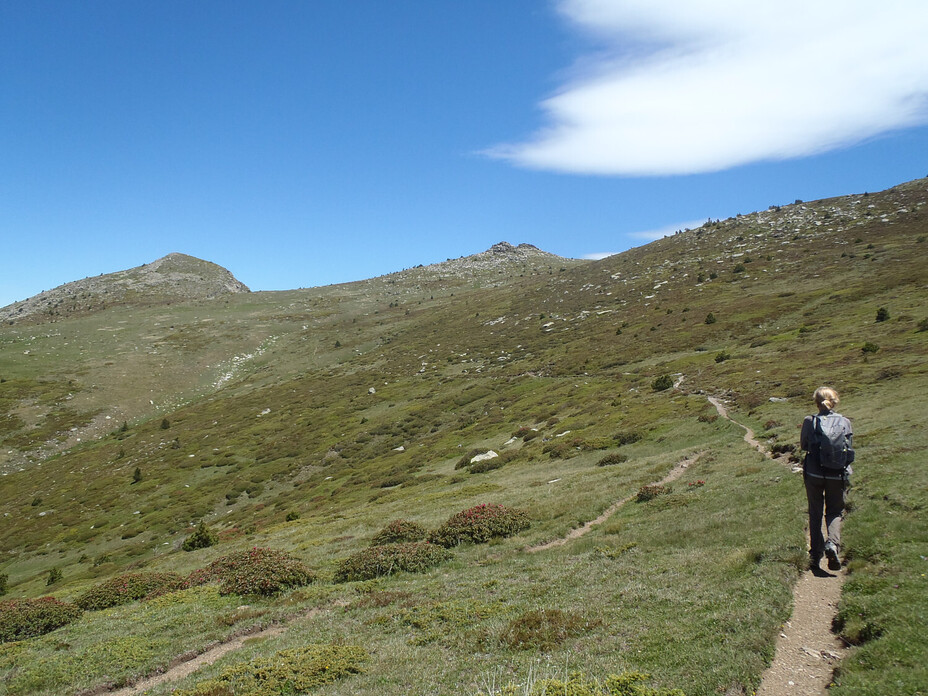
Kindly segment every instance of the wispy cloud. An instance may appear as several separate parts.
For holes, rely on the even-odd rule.
[[[694,229],[699,227],[707,221],[703,219],[680,223],[676,223],[649,230],[626,233],[626,237],[637,241],[650,242],[674,234],[679,231],[689,229]],[[621,252],[594,252],[585,254],[580,258],[591,260],[600,260]]]
[[[540,103],[548,124],[525,142],[495,146],[486,153],[529,168],[578,173],[617,175],[661,175],[712,172],[751,162],[807,156],[856,143],[879,134],[928,122],[928,4],[922,0],[775,0],[707,0],[696,4],[687,0],[563,0],[557,6],[564,17],[593,36],[603,49],[577,63],[561,91]]]

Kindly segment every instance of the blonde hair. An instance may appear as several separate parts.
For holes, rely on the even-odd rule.
[[[820,409],[824,407],[826,409],[830,411],[835,409],[839,402],[839,397],[836,391],[832,387],[823,386],[816,390],[813,397],[816,404]]]

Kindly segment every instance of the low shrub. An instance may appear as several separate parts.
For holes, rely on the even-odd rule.
[[[459,459],[454,468],[458,470],[469,466],[472,459],[477,456],[489,452],[490,450],[486,448],[476,448],[478,449],[473,449]]]
[[[280,651],[271,656],[235,664],[225,669],[217,677],[198,683],[193,689],[182,689],[173,691],[174,696],[273,696],[279,694],[301,694],[320,686],[350,675],[360,673],[362,663],[368,659],[368,653],[361,647],[338,645],[311,645],[304,647]]]
[[[776,443],[771,448],[771,453],[775,456],[779,456],[784,454],[788,454],[792,453],[796,451],[796,445],[792,443]]]
[[[500,641],[510,649],[527,650],[549,650],[557,646],[568,638],[577,636],[589,629],[590,624],[580,616],[555,609],[543,609],[529,611],[510,621],[500,635]]]
[[[606,455],[597,462],[597,466],[601,467],[623,463],[628,461],[628,455],[617,453],[612,453],[607,455]]]
[[[553,459],[568,459],[579,454],[578,448],[568,442],[558,441],[548,443],[543,447],[542,452],[549,455]]]
[[[917,332],[928,332],[928,317],[919,321],[917,325]]]
[[[62,571],[57,567],[52,567],[49,571],[46,581],[46,586],[50,586],[57,583],[61,581],[63,577]]]
[[[447,549],[429,542],[412,542],[410,543],[394,543],[369,547],[343,560],[335,574],[335,582],[367,580],[388,575],[398,572],[422,572],[449,559],[451,554]]]
[[[197,549],[209,547],[218,543],[218,537],[202,520],[194,532],[183,541],[182,550],[190,552]]]
[[[0,596],[7,594],[8,584],[8,574],[0,573]]]
[[[100,610],[181,589],[186,586],[185,578],[175,573],[131,573],[118,576],[97,585],[77,598],[75,604],[85,610]]]
[[[658,377],[651,383],[652,390],[657,392],[669,390],[673,385],[673,378],[669,375],[665,374]]]
[[[205,568],[193,572],[187,579],[188,585],[195,586],[215,582],[219,584],[221,595],[271,595],[291,587],[305,586],[315,579],[314,574],[299,560],[285,552],[273,549],[256,547],[249,550],[234,553],[218,558]]]
[[[467,541],[474,543],[483,543],[494,537],[508,537],[530,527],[528,514],[522,510],[507,508],[501,505],[482,504],[462,511],[452,516],[440,527],[429,534],[427,541],[445,547],[451,547]]]
[[[636,496],[636,502],[646,502],[662,495],[666,495],[672,492],[672,487],[656,484],[652,484],[650,485],[642,486],[639,490]]]
[[[871,342],[866,342],[861,348],[861,352],[865,354],[878,352],[880,348],[878,345]]]
[[[616,442],[617,446],[621,446],[634,443],[640,441],[643,436],[639,431],[625,431],[623,432],[619,432],[613,435],[613,440]]]
[[[475,474],[484,473],[501,468],[505,465],[506,461],[501,457],[496,457],[496,458],[485,460],[469,465],[467,468],[470,473]]]
[[[405,542],[414,542],[424,540],[429,531],[422,525],[405,519],[398,519],[389,523],[374,536],[371,543],[372,546],[380,546],[386,544]]]
[[[34,599],[10,599],[0,601],[0,643],[17,641],[46,634],[75,620],[81,616],[83,609],[73,604],[61,601],[53,597],[43,597]]]

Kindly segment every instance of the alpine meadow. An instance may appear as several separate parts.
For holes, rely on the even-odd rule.
[[[529,245],[502,242],[481,253],[348,284],[275,292],[251,292],[223,267],[177,253],[135,269],[79,280],[0,311],[0,696],[136,693],[211,696],[234,694],[614,694],[711,696],[754,694],[793,609],[793,587],[808,570],[806,501],[799,465],[798,430],[817,386],[834,386],[853,425],[856,459],[843,535],[846,576],[832,629],[849,649],[830,665],[833,696],[928,694],[928,431],[928,179],[882,191],[786,205],[701,225],[598,261],[561,258]],[[763,452],[744,442],[747,427]],[[222,646],[218,659],[195,661]]]

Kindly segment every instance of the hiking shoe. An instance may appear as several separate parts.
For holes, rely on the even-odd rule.
[[[831,543],[827,543],[825,547],[825,554],[828,559],[828,569],[834,571],[840,570],[842,566],[841,562],[838,556],[837,548]]]

